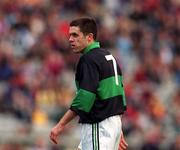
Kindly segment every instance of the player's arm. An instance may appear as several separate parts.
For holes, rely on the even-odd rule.
[[[76,95],[72,102],[70,109],[80,116],[80,118],[82,118],[84,117],[84,113],[88,113],[90,112],[92,107],[94,104],[96,97],[96,93],[99,82],[99,74],[98,69],[95,63],[92,59],[88,58],[84,58],[80,60],[80,63],[78,73],[79,80],[78,83],[78,90]]]
[[[118,150],[127,150],[128,145],[124,137],[123,130],[120,138],[119,146]],[[122,115],[120,115],[120,119],[122,120]]]
[[[63,131],[65,126],[78,115],[74,112],[70,110],[68,110],[56,125],[56,126],[51,129],[50,136],[51,141],[55,143],[56,144],[57,144],[58,138],[58,137],[62,132]]]

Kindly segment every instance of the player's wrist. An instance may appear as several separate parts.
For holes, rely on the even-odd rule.
[[[56,129],[58,134],[64,129],[64,125],[60,122],[56,125]]]
[[[62,122],[59,122],[58,125],[59,128],[64,128],[65,126],[66,125]]]

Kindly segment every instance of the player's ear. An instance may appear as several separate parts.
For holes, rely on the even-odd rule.
[[[88,40],[87,38],[88,42],[91,42],[94,38],[93,33],[89,33],[87,36]]]

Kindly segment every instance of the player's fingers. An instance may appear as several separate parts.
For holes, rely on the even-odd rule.
[[[53,143],[57,144],[57,140],[56,139],[52,139]]]
[[[57,136],[55,135],[51,132],[50,134],[50,138],[53,143],[57,144]]]
[[[55,137],[51,137],[51,141],[55,144],[57,144],[57,141]]]
[[[120,147],[126,150],[128,146],[123,144],[120,146]]]
[[[128,146],[129,145],[122,142],[120,144],[120,150],[126,150]]]
[[[126,150],[127,147],[122,143],[119,144],[119,149],[117,150]]]
[[[121,141],[122,145],[123,145],[127,147],[128,145],[124,138],[123,137]]]
[[[119,150],[126,150],[128,146],[128,145],[123,136],[122,134],[120,141],[119,148]]]

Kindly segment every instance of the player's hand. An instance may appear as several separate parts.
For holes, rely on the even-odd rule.
[[[119,146],[118,150],[127,150],[128,145],[124,138],[124,135],[122,133],[120,140]]]
[[[58,142],[58,137],[63,130],[65,128],[57,124],[54,128],[51,129],[50,136],[51,141],[55,144],[59,143]]]

